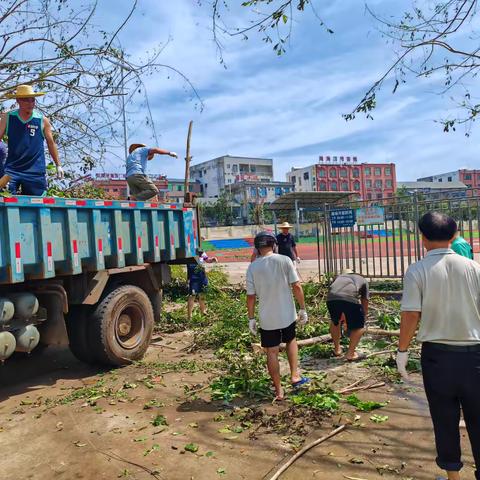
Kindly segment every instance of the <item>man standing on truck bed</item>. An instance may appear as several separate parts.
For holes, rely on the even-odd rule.
[[[126,176],[131,198],[142,201],[151,200],[158,200],[158,189],[151,179],[146,174],[148,160],[152,160],[155,154],[162,155],[168,155],[174,158],[178,158],[176,153],[158,148],[152,148],[148,147],[144,144],[132,144],[129,148],[129,154],[126,161]]]
[[[12,194],[17,194],[21,188],[22,195],[32,195],[41,196],[47,191],[44,139],[46,141],[50,155],[56,166],[57,178],[63,178],[64,173],[59,160],[57,147],[53,138],[50,120],[35,109],[35,97],[44,95],[44,92],[34,92],[32,85],[19,85],[14,93],[8,94],[5,98],[17,100],[20,109],[9,111],[0,118],[0,140],[6,134],[8,138],[8,153],[3,173],[10,176],[9,189]]]

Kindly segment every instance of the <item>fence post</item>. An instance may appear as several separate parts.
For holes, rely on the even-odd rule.
[[[299,215],[298,203],[298,199],[295,199],[295,207],[296,225],[296,240],[299,241],[300,235]]]
[[[416,190],[414,193],[414,197],[415,219],[415,227],[414,231],[415,231],[416,256],[416,260],[419,261],[421,257],[420,235],[419,232],[418,225],[419,217],[418,198]]]

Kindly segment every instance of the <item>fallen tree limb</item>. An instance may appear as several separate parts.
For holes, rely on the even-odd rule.
[[[346,428],[346,425],[342,425],[331,432],[327,435],[318,439],[304,447],[286,462],[269,480],[277,480],[283,472],[284,472],[299,458],[305,453],[312,448],[316,446],[341,432]]]
[[[384,336],[397,336],[397,338],[400,334],[400,330],[388,330],[376,328],[369,328],[369,326],[366,330],[365,334],[375,335]]]

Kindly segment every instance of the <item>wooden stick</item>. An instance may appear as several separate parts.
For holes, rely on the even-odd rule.
[[[185,172],[184,195],[184,201],[189,203],[190,199],[189,192],[190,168],[190,162],[191,160],[190,151],[191,135],[192,131],[193,121],[190,121],[188,130],[187,139],[186,149],[185,166]]]
[[[299,458],[305,453],[312,448],[316,446],[341,432],[346,428],[346,425],[342,425],[331,432],[327,435],[318,439],[304,447],[298,452],[273,475],[269,480],[277,480],[283,472],[284,472]]]
[[[345,389],[338,392],[338,393],[343,394],[348,394],[357,391],[372,389],[381,387],[386,385],[385,382],[379,382],[374,384],[363,386],[354,387],[349,389]]]
[[[340,391],[337,393],[342,393],[343,390],[348,390],[357,386],[367,380],[373,377],[373,375],[368,375],[368,376],[361,379],[346,387],[345,387]]]

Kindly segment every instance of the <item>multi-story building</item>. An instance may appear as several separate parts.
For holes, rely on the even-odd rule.
[[[431,199],[459,199],[467,197],[467,186],[461,182],[456,181],[446,182],[412,181],[407,181],[405,182],[397,182],[397,191],[404,191],[406,193],[411,195],[415,193],[426,194]]]
[[[392,197],[396,190],[396,172],[394,163],[357,163],[357,157],[351,156],[320,156],[317,164],[300,169],[294,169],[287,173],[287,179],[294,183],[296,192],[310,187],[311,191],[346,191],[355,192],[359,198],[367,200]],[[315,179],[311,178],[313,173]]]
[[[243,181],[268,182],[273,180],[273,160],[269,159],[245,157],[241,157],[225,155],[190,167],[190,176],[192,180],[199,182],[202,195],[206,198],[215,198],[219,196],[223,190],[237,182]]]
[[[116,199],[127,199],[128,194],[126,178],[124,174],[114,173],[101,173],[89,178],[92,184],[97,188],[103,189],[105,193],[109,198]],[[167,176],[155,174],[149,174],[149,177],[155,184],[160,191],[167,191],[168,187]]]
[[[128,195],[127,182],[124,174],[112,173],[101,173],[85,179],[92,183],[92,185],[103,190],[107,197],[114,199],[127,199]],[[161,201],[183,204],[184,196],[184,179],[168,179],[163,175],[150,174],[149,177],[155,184],[159,190],[159,197]],[[189,184],[189,191],[194,193],[200,197],[200,183],[191,181]]]
[[[166,192],[166,201],[173,203],[183,204],[185,191],[184,179],[180,179],[168,178],[168,189]],[[198,182],[189,181],[189,192],[194,193],[198,198],[201,194],[200,191],[201,184]]]
[[[441,183],[461,182],[468,188],[467,195],[480,195],[480,170],[476,169],[460,169],[458,170],[417,179],[419,181]]]
[[[247,219],[251,207],[257,204],[268,204],[285,194],[294,191],[294,187],[293,183],[276,181],[261,182],[244,180],[244,181],[233,183],[229,188],[234,201],[241,206],[240,213],[242,218]]]
[[[295,191],[300,192],[307,192],[316,191],[316,165],[311,165],[311,166],[300,168],[292,167],[291,171],[287,172],[286,176],[287,182],[292,182],[295,186]]]

